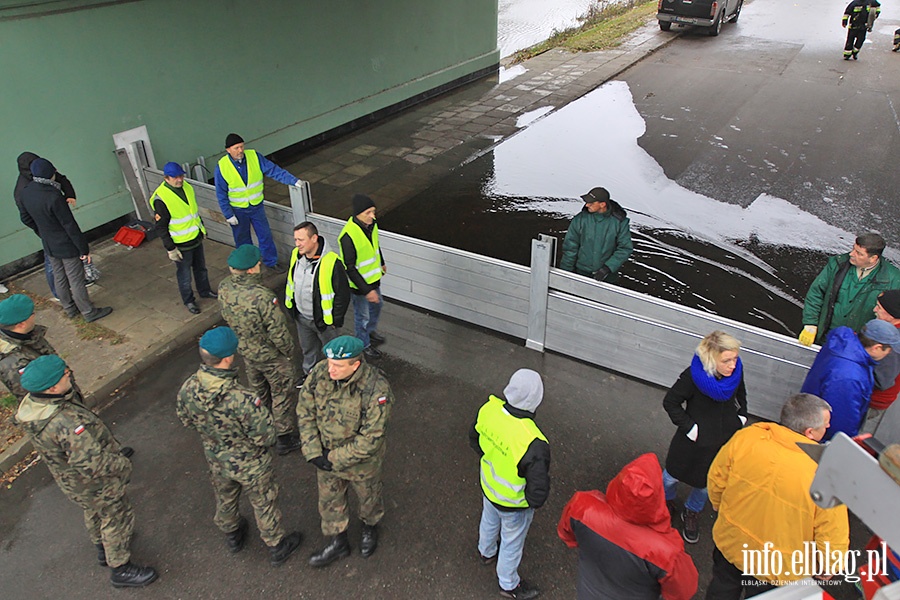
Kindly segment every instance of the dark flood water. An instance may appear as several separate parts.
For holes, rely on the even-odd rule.
[[[666,178],[658,164],[636,143],[645,130],[625,82],[611,82],[568,106],[530,122],[527,114],[521,121],[525,129],[451,173],[445,179],[378,219],[382,228],[453,247],[525,265],[530,261],[530,241],[542,233],[557,236],[559,252],[570,218],[583,206],[577,196],[601,184],[629,211],[635,252],[620,272],[619,285],[640,292],[791,336],[799,332],[802,303],[806,290],[830,254],[849,250],[854,235],[834,228],[780,199],[763,195],[746,208],[716,201],[691,191]]]

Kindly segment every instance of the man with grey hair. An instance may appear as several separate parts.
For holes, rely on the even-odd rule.
[[[718,514],[714,527],[713,576],[706,595],[707,600],[739,599],[743,590],[748,598],[783,584],[810,576],[828,580],[822,573],[823,565],[806,565],[810,573],[786,571],[746,559],[780,556],[788,566],[795,550],[801,552],[813,543],[823,552],[826,543],[830,544],[831,556],[845,555],[849,545],[849,528],[846,505],[824,510],[812,501],[809,492],[816,470],[816,464],[797,444],[820,442],[830,424],[831,406],[818,396],[800,393],[790,397],[781,410],[780,424],[765,422],[757,423],[736,432],[719,452],[713,462],[708,475],[709,500]]]
[[[501,596],[518,600],[536,598],[540,593],[539,589],[519,578],[518,571],[526,537],[536,509],[543,505],[549,494],[550,481],[549,476],[550,452],[547,439],[534,422],[535,412],[543,399],[543,384],[539,373],[529,369],[519,369],[512,376],[503,392],[504,400],[492,394],[480,410],[470,433],[470,445],[480,456],[483,508],[479,530],[478,550],[482,564],[486,566],[495,562]]]

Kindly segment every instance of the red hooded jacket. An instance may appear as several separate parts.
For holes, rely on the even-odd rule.
[[[697,590],[698,573],[690,557],[686,554],[680,534],[672,527],[665,501],[661,468],[655,455],[648,452],[630,463],[609,483],[606,495],[598,491],[576,492],[564,509],[558,528],[559,537],[570,547],[579,547],[579,565],[577,591],[577,600],[657,600],[661,597],[667,600],[688,600]]]

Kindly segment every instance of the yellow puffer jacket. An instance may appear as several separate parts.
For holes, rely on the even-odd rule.
[[[808,438],[776,423],[758,423],[735,433],[714,459],[708,475],[709,498],[718,516],[712,531],[716,546],[726,559],[740,569],[744,569],[745,550],[763,550],[767,542],[771,543],[769,555],[780,552],[783,565],[780,573],[774,573],[769,559],[768,575],[761,568],[753,575],[758,579],[775,583],[798,580],[810,575],[792,572],[792,556],[795,551],[804,552],[804,542],[814,542],[819,550],[825,552],[827,541],[829,553],[839,551],[842,558],[849,547],[849,525],[846,505],[824,510],[812,501],[809,491],[816,469],[816,463],[799,448],[796,443],[813,443]]]

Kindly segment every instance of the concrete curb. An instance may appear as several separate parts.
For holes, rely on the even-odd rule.
[[[118,401],[122,396],[119,392],[124,386],[143,372],[165,358],[167,354],[194,339],[199,337],[202,333],[223,321],[219,310],[212,310],[204,313],[197,319],[192,319],[174,337],[148,347],[140,357],[130,364],[113,373],[98,389],[85,391],[85,401],[88,407],[100,412]],[[6,473],[33,450],[31,442],[25,437],[16,442],[0,454],[0,473]],[[268,287],[280,284],[283,275],[273,275],[263,280]]]

